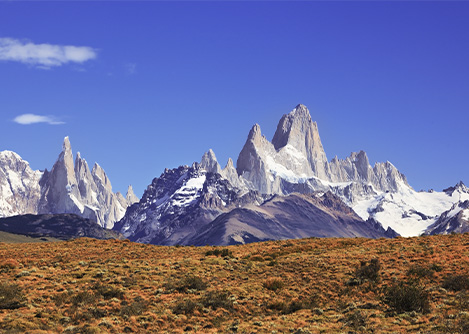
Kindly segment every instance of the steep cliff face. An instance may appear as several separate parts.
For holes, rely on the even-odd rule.
[[[113,227],[115,222],[119,220],[124,216],[127,206],[135,202],[135,195],[130,187],[126,199],[120,194],[113,193],[111,183],[104,170],[96,162],[91,172],[85,158],[84,160],[78,152],[74,164],[71,145],[68,137],[66,137],[63,144],[63,148],[56,162],[53,166],[50,172],[46,171],[43,176],[40,182],[41,188],[41,196],[38,206],[38,213],[43,214],[69,213],[76,214],[95,221],[101,226],[109,229]]]
[[[16,153],[9,151],[2,151],[0,154],[0,217],[6,217],[14,215],[33,213],[37,211],[38,202],[41,195],[39,181],[43,173],[39,171],[35,171],[30,168],[29,163],[24,160]]]
[[[304,105],[300,104],[288,114],[283,115],[278,125],[275,133],[272,142],[276,151],[287,150],[285,157],[297,157],[306,158],[309,172],[310,170],[315,177],[326,180],[330,178],[330,172],[328,166],[328,161],[320,139],[317,123],[312,121],[309,111]],[[292,170],[297,169],[299,166],[291,165],[286,167]],[[289,161],[287,159],[282,165]]]
[[[391,163],[377,163],[372,168],[365,152],[353,153],[344,160],[340,160],[336,157],[329,163],[324,151],[316,123],[312,121],[309,111],[305,106],[300,104],[288,114],[284,115],[278,125],[271,143],[261,134],[260,127],[256,124],[252,129],[237,161],[237,172],[242,179],[247,180],[248,186],[263,193],[282,194],[287,194],[293,191],[308,192],[320,190],[330,190],[339,195],[349,203],[353,203],[364,195],[375,193],[379,191],[396,191],[400,185],[408,186],[405,176],[398,171]]]
[[[209,172],[196,163],[191,166],[183,166],[173,169],[166,169],[160,177],[153,180],[144,193],[141,200],[129,208],[124,218],[115,225],[115,229],[133,241],[148,243],[169,245],[176,244],[186,244],[185,240],[190,240],[199,233],[200,229],[214,220],[217,216],[235,206],[250,203],[263,202],[263,197],[254,192],[243,193],[240,189],[233,187],[230,182],[217,173]],[[205,166],[210,168],[210,164]]]
[[[238,175],[230,158],[225,168],[221,169],[214,153],[210,151],[204,154],[200,164],[195,163],[191,166],[182,166],[173,170],[166,169],[160,177],[154,179],[145,192],[140,202],[130,207],[121,221],[116,224],[114,228],[132,241],[168,245],[180,244],[191,245],[202,245],[206,244],[223,245],[275,239],[309,237],[313,236],[322,237],[356,236],[367,237],[385,237],[389,235],[379,224],[364,221],[338,197],[329,192],[311,193],[305,195],[297,193],[284,196],[261,193],[250,180]],[[245,150],[245,154],[258,153],[261,157],[265,157],[265,151],[276,152],[272,144],[261,136],[259,127],[255,126],[251,131],[247,146],[251,143],[257,148],[253,151]],[[247,163],[263,160],[247,157]],[[264,179],[263,183],[257,186],[271,186]],[[268,169],[258,166],[260,170],[268,173]],[[263,150],[257,150],[264,144]],[[276,176],[278,180],[284,182],[280,177]]]

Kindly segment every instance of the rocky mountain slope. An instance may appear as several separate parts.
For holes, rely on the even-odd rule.
[[[42,176],[42,172],[32,170],[27,162],[22,159],[18,154],[10,151],[2,151],[0,154],[0,217],[9,216],[19,214],[35,213],[37,210],[37,204],[41,195],[39,181]]]
[[[361,236],[372,237],[400,235],[407,237],[423,234],[446,233],[466,231],[469,189],[461,183],[444,191],[417,192],[409,185],[405,176],[390,162],[377,162],[372,167],[365,151],[354,152],[344,159],[334,158],[328,162],[319,134],[318,126],[312,119],[308,108],[300,104],[281,118],[271,142],[262,134],[259,124],[253,126],[239,155],[235,166],[231,157],[222,169],[213,151],[206,152],[199,163],[166,171],[149,185],[140,202],[130,186],[125,197],[119,193],[114,193],[109,179],[103,169],[96,163],[91,170],[79,152],[74,161],[69,138],[65,138],[62,151],[51,171],[34,171],[17,154],[8,151],[0,152],[0,216],[30,213],[52,214],[71,213],[96,221],[102,227],[115,229],[134,241],[159,244],[202,244],[206,242],[217,244],[241,243],[256,240],[313,236]],[[324,207],[319,198],[325,194],[336,203],[342,202],[333,209]]]
[[[246,186],[236,187],[224,176],[230,168],[230,164],[223,170],[219,167],[213,152],[207,152],[202,158],[202,162],[165,171],[159,178],[155,178],[148,187],[139,203],[130,207],[122,220],[115,224],[115,229],[131,240],[137,242],[168,245],[180,244],[187,245],[203,245],[208,244],[217,245],[242,244],[255,241],[310,237],[368,237],[373,238],[394,235],[391,229],[387,232],[378,224],[370,221],[364,221],[335,195],[329,192],[304,195],[298,193],[286,195],[261,194],[258,190],[250,190]]]
[[[460,201],[469,200],[469,190],[462,184],[443,192],[416,192],[408,183],[405,176],[390,162],[370,164],[365,151],[354,152],[348,157],[342,160],[335,157],[329,162],[320,139],[317,123],[313,122],[308,109],[301,104],[283,116],[271,141],[262,135],[259,124],[253,126],[234,166],[233,160],[229,159],[226,167],[222,169],[217,160],[214,152],[210,150],[203,155],[200,164],[166,171],[149,186],[140,203],[133,206],[116,228],[134,241],[169,244],[180,243],[190,244],[219,243],[225,244],[258,240],[312,236],[368,236],[373,237],[387,235],[417,236],[425,232],[436,231],[435,225],[445,211],[462,209]],[[318,207],[309,207],[310,201],[316,201],[318,192],[334,194],[344,202],[331,214],[332,220],[319,213]],[[342,224],[340,215],[347,211],[350,206],[357,215],[353,224]],[[280,210],[272,208],[272,203],[294,207],[296,202],[296,210]],[[224,187],[213,187],[215,174],[217,183]],[[466,217],[463,213],[451,216]],[[277,200],[268,202],[276,195]],[[251,201],[245,199],[246,193]],[[309,195],[302,198],[299,194]]]
[[[138,201],[130,185],[125,199],[120,193],[113,193],[111,183],[103,169],[96,163],[91,172],[86,161],[78,153],[74,162],[69,138],[65,137],[63,145],[63,149],[50,172],[46,168],[44,172],[32,170],[27,162],[22,159],[15,153],[7,151],[0,152],[0,217],[27,214],[45,214],[72,213],[93,220],[103,227],[112,228],[115,222],[123,217],[128,206]]]
[[[379,224],[375,224],[371,221],[364,221],[351,209],[347,206],[336,196],[329,192],[327,193],[318,193],[307,195],[295,193],[284,196],[276,195],[260,205],[249,204],[241,208],[236,208],[219,216],[211,223],[206,225],[194,235],[184,240],[183,244],[200,245],[222,245],[243,244],[258,241],[286,239],[294,239],[312,237],[361,237],[378,238],[387,236],[386,232]]]
[[[218,173],[207,172],[201,165],[196,163],[191,166],[183,166],[171,170],[167,169],[159,178],[155,178],[145,191],[140,202],[129,207],[125,216],[120,222],[116,223],[115,228],[132,241],[147,243],[170,245],[188,242],[205,226],[210,223],[221,214],[239,206],[263,203],[267,197],[253,191],[245,191],[235,187]]]
[[[461,182],[455,186],[444,190],[445,193],[452,198],[458,198],[457,202],[454,202],[450,209],[442,213],[438,218],[424,233],[428,235],[440,234],[461,233],[469,232],[469,189]]]

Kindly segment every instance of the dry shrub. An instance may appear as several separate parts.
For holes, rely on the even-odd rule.
[[[297,298],[286,301],[277,301],[272,303],[267,306],[270,309],[279,311],[283,314],[290,314],[303,309],[312,309],[318,307],[319,303],[318,302],[318,298],[315,294],[306,298],[299,299]]]
[[[345,318],[346,325],[356,330],[361,330],[365,327],[367,326],[367,318],[365,314],[358,310],[356,310],[352,313],[348,314]]]
[[[413,265],[415,266],[411,266],[407,272],[407,275],[410,276],[414,276],[420,278],[427,278],[429,279],[434,277],[434,272],[432,268],[433,267],[426,267],[418,265]]]
[[[233,301],[229,298],[230,294],[229,292],[225,291],[208,291],[204,296],[202,299],[202,304],[206,307],[210,307],[215,310],[215,309],[222,308],[229,310],[233,308]]]
[[[233,256],[232,252],[228,249],[224,248],[225,249],[221,249],[215,248],[215,249],[207,251],[205,254],[205,256],[216,255],[214,256],[224,257],[228,257],[233,258]]]
[[[453,291],[458,291],[469,290],[469,275],[452,275],[447,277],[443,283],[443,288]]]
[[[16,309],[22,307],[25,301],[26,300],[20,287],[16,284],[0,283],[0,309]]]
[[[18,268],[20,264],[19,263],[17,260],[11,258],[4,261],[0,264],[0,269],[4,269],[6,271],[13,269],[14,269]]]
[[[128,304],[124,302],[122,302],[123,307],[121,308],[120,313],[121,316],[131,316],[140,315],[145,311],[146,311],[148,307],[148,303],[142,298],[141,297],[137,297],[132,303]]]
[[[279,278],[268,278],[263,284],[264,288],[268,289],[269,290],[276,291],[284,287],[284,285],[283,281]]]
[[[405,283],[401,282],[385,289],[383,301],[395,311],[399,313],[409,312],[414,311],[422,313],[427,313],[430,311],[429,294],[425,289],[414,282],[409,282]]]
[[[85,305],[94,304],[97,298],[95,294],[88,291],[82,291],[70,296],[70,302],[71,302],[73,306],[81,306]]]
[[[122,299],[124,296],[124,292],[121,290],[109,285],[98,284],[93,287],[93,289],[96,294],[101,296],[106,300],[114,298]]]
[[[200,304],[190,299],[183,299],[185,300],[180,300],[173,308],[172,310],[174,314],[183,314],[188,315],[192,314],[195,310],[200,308]]]
[[[367,261],[361,261],[360,266],[356,269],[355,273],[355,277],[359,279],[362,282],[366,280],[373,282],[377,282],[379,278],[379,271],[381,267],[379,260],[375,258],[369,261],[369,264],[367,264]]]
[[[164,286],[167,290],[171,291],[175,290],[179,292],[186,292],[189,290],[195,290],[200,291],[205,290],[208,286],[207,282],[206,282],[201,278],[197,276],[193,275],[188,275],[176,281],[169,281],[164,284]]]

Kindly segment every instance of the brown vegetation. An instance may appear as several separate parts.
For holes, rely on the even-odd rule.
[[[228,247],[172,247],[137,244],[126,241],[82,239],[64,242],[13,244],[0,243],[0,333],[166,333],[428,333],[466,333],[469,329],[469,234],[388,239],[310,239],[275,241]]]

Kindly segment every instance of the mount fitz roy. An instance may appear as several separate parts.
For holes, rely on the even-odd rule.
[[[140,200],[136,198],[130,186],[126,198],[119,193],[113,193],[110,182],[102,168],[96,163],[91,170],[78,152],[74,162],[69,140],[65,138],[62,151],[50,172],[33,171],[17,154],[9,151],[0,152],[0,217],[24,214],[76,214],[97,222],[100,226],[114,229],[133,241],[157,244],[215,245],[238,244],[264,240],[311,237],[367,237],[374,238],[469,231],[469,190],[462,182],[441,192],[416,192],[408,183],[405,176],[390,162],[377,163],[372,167],[365,152],[355,152],[343,160],[336,157],[329,161],[322,145],[317,126],[306,107],[301,104],[282,117],[271,141],[263,136],[259,124],[253,126],[235,164],[230,157],[224,169],[220,166],[213,151],[206,152],[199,163],[166,170],[148,186]]]
[[[130,185],[125,199],[120,193],[113,193],[111,183],[103,169],[96,162],[91,171],[87,163],[78,152],[74,163],[69,137],[65,137],[62,151],[50,172],[46,168],[44,172],[32,170],[27,162],[21,159],[19,155],[13,152],[7,151],[0,152],[0,217],[29,214],[60,214],[65,213],[78,215],[96,222],[101,226],[109,229],[113,227],[115,222],[123,217],[128,206],[138,201]]]
[[[199,163],[165,171],[148,186],[140,202],[129,207],[123,219],[114,226],[117,230],[133,241],[160,244],[234,244],[263,240],[314,236],[319,237],[371,237],[416,236],[422,234],[447,233],[469,229],[469,190],[461,183],[442,192],[416,192],[408,183],[405,176],[390,162],[377,163],[372,167],[365,152],[355,152],[342,161],[336,157],[329,162],[321,142],[317,125],[312,119],[307,108],[300,104],[289,113],[282,116],[271,142],[263,136],[259,124],[253,126],[240,153],[235,167],[231,157],[225,167],[221,168],[212,149],[205,153]]]

